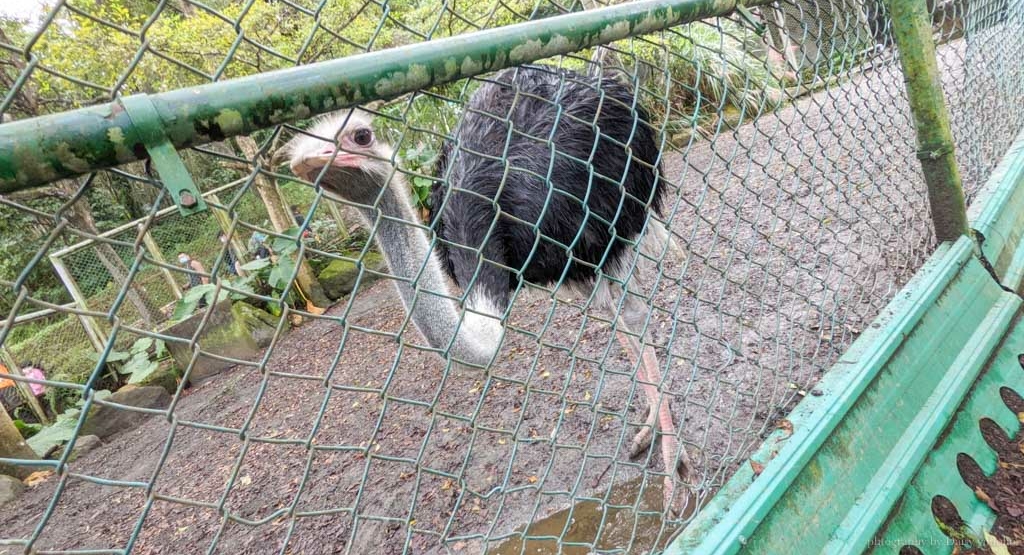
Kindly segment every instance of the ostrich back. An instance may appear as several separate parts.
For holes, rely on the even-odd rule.
[[[648,211],[660,209],[661,193],[653,170],[659,159],[658,147],[645,110],[636,104],[632,88],[610,77],[592,77],[548,66],[525,66],[502,71],[474,92],[452,141],[443,146],[436,173],[448,183],[436,182],[431,195],[431,221],[440,239],[438,249],[444,268],[462,288],[484,296],[494,309],[504,310],[520,278],[535,284],[568,283],[575,285],[592,283],[598,268],[610,271],[643,228]]]

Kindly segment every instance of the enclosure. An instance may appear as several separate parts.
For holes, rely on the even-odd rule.
[[[806,553],[823,552],[948,553],[958,549],[1024,545],[1008,528],[985,480],[1009,463],[979,421],[1012,439],[1024,409],[1019,319],[1024,159],[1024,6],[1020,0],[636,0],[383,0],[65,0],[0,9],[0,308],[5,316],[0,343],[0,498],[0,553]],[[479,300],[497,279],[508,305]],[[483,167],[492,168],[490,193],[482,194]],[[357,197],[371,177],[379,188]]]

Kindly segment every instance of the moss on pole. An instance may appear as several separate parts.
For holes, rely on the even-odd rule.
[[[961,179],[956,160],[948,110],[945,104],[932,34],[931,18],[924,1],[918,0],[888,0],[894,39],[897,45],[909,102],[917,135],[917,152],[926,182],[933,223],[938,241],[955,241],[959,236],[970,234]]]

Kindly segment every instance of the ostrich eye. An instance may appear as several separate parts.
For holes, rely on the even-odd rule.
[[[361,146],[368,146],[372,143],[373,139],[373,135],[371,130],[364,128],[355,131],[352,136],[352,139],[355,144]]]

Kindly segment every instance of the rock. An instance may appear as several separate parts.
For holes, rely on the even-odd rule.
[[[0,410],[0,458],[34,460],[39,458],[35,452],[26,442],[5,410]],[[34,470],[29,466],[0,463],[0,474],[6,474],[21,478],[25,477]]]
[[[175,365],[166,362],[161,364],[161,367],[156,370],[139,383],[133,384],[141,387],[150,386],[158,386],[164,388],[169,394],[173,395],[177,390],[178,380],[180,373]]]
[[[82,435],[94,435],[104,439],[118,432],[134,428],[139,425],[151,415],[144,413],[97,404],[92,407],[81,430]],[[139,387],[128,384],[105,399],[105,401],[141,408],[160,409],[166,408],[171,403],[171,397],[163,387],[157,386],[149,386]]]
[[[24,484],[18,479],[11,476],[4,475],[0,475],[0,506],[14,500],[25,488]]]
[[[276,330],[277,318],[246,303],[225,300],[215,305],[198,339],[200,354],[188,375],[188,381],[195,382],[208,378],[234,366],[232,362],[206,356],[205,353],[247,361],[257,361],[262,355],[261,350],[269,344]],[[195,334],[205,315],[203,310],[166,330],[165,334],[190,340]],[[191,362],[193,351],[187,343],[167,342],[167,347],[179,368],[186,369]]]
[[[334,260],[322,270],[317,277],[328,299],[336,300],[352,292],[359,274],[359,267],[357,263],[346,260]],[[362,259],[362,263],[367,269],[377,271],[386,271],[386,265],[381,254],[371,251]],[[366,271],[359,286],[363,287],[369,285],[381,277]]]
[[[86,436],[81,436],[76,440],[75,445],[68,460],[70,462],[75,460],[82,455],[102,445],[101,439],[95,435],[84,435]]]
[[[237,302],[232,305],[233,315],[237,323],[246,328],[258,347],[262,349],[270,345],[278,323],[278,318],[247,303],[241,302]]]

